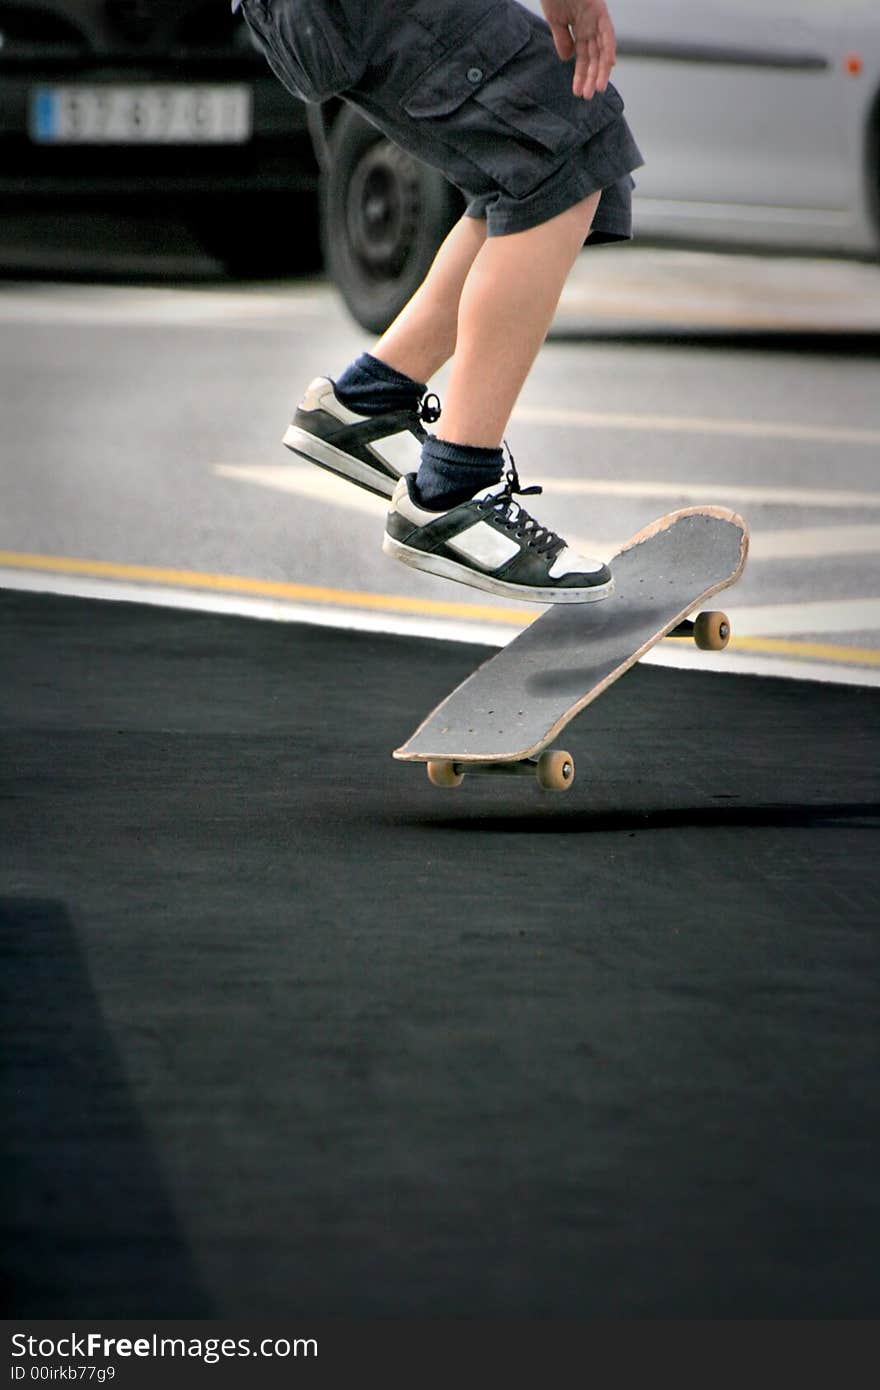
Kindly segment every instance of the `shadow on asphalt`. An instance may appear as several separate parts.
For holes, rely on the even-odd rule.
[[[601,324],[586,325],[576,328],[564,324],[551,329],[548,341],[561,346],[569,345],[580,346],[593,342],[621,345],[690,349],[694,348],[733,351],[820,356],[824,359],[857,357],[868,358],[880,357],[880,333],[871,331],[855,332],[829,330],[818,332],[768,330],[740,332],[734,329],[678,330],[667,327],[650,330],[603,329]]]
[[[388,818],[388,826],[420,827],[435,830],[508,834],[512,832],[541,835],[599,834],[656,831],[695,828],[851,829],[880,830],[880,803],[830,804],[811,807],[780,806],[692,807],[619,814],[579,810],[568,815],[564,808],[548,807],[542,814],[510,812],[486,814],[477,810],[470,816],[465,811],[457,815],[421,815],[411,818]]]
[[[195,1272],[188,1245],[168,1195],[161,1164],[95,994],[80,935],[64,902],[37,898],[0,898],[0,1024],[4,1039],[1,1083],[4,1141],[0,1150],[0,1183],[7,1212],[18,1214],[4,1241],[5,1304],[21,1315],[40,1316],[47,1310],[60,1317],[100,1316],[124,1283],[131,1316],[174,1317],[181,1307],[193,1308],[195,1317],[213,1315]],[[155,1037],[141,1036],[140,1046],[163,1048],[155,1029]]]
[[[309,198],[307,215],[302,207],[305,195],[263,204],[256,215],[241,216],[220,199],[178,200],[172,207],[147,200],[119,199],[115,204],[67,198],[58,206],[19,199],[14,209],[0,209],[0,285],[5,280],[190,288],[233,287],[241,282],[312,277],[321,269],[322,259],[318,238],[317,208]]]

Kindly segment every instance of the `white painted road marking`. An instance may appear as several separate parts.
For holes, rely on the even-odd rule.
[[[749,564],[800,559],[825,559],[837,557],[872,555],[880,557],[880,525],[831,526],[822,528],[797,528],[766,530],[754,525],[750,529]],[[627,538],[621,536],[617,541],[570,536],[569,541],[572,548],[585,555],[595,554],[606,560],[618,552]]]
[[[381,521],[387,509],[387,502],[323,469],[292,463],[281,465],[215,465],[214,474],[359,512]],[[809,558],[880,553],[880,525],[857,525],[820,528],[798,528],[769,530],[751,529],[750,563],[780,559]],[[692,495],[686,500],[721,501],[730,498],[742,502],[741,488],[677,484],[597,483],[591,490],[627,488],[626,496],[640,497],[669,487],[669,495],[680,499],[685,488]],[[829,507],[858,505],[851,498],[862,498],[860,505],[866,505],[862,494],[764,489],[749,489],[763,498],[769,491],[775,501],[780,491],[785,491],[787,503],[797,498],[821,498],[811,504]],[[624,539],[568,536],[569,544],[580,553],[606,559],[616,553]],[[548,492],[569,490],[566,485],[571,481],[573,490],[581,491],[579,480],[543,480]],[[880,508],[880,493],[866,495]],[[849,498],[845,503],[838,500],[841,496]],[[718,497],[706,496],[714,490]]]
[[[300,622],[349,630],[387,632],[500,647],[512,640],[520,628],[485,622],[461,621],[389,612],[368,612],[343,607],[331,608],[237,594],[226,594],[51,573],[25,572],[10,568],[0,568],[0,588],[113,601],[120,601],[248,617],[261,620]],[[717,653],[701,652],[688,642],[669,642],[654,648],[641,659],[648,664],[721,673],[759,675],[880,688],[880,671],[824,661],[788,660],[784,656],[732,651]]]
[[[576,495],[618,497],[626,499],[659,498],[683,503],[781,505],[808,508],[851,508],[880,507],[880,488],[874,492],[837,489],[805,489],[717,482],[588,479],[540,475],[540,482],[546,492]],[[373,512],[388,507],[385,502],[329,472],[308,464],[290,463],[275,465],[215,465],[214,472],[221,476],[230,477],[348,507]]]
[[[292,462],[279,465],[215,465],[214,471],[217,476],[250,483],[273,490],[286,492],[318,502],[342,507],[348,510],[360,512],[380,520],[385,517],[388,507],[387,501],[328,471],[312,465]]]
[[[843,599],[740,607],[725,603],[737,637],[790,636],[880,631],[880,598],[857,597]],[[363,513],[380,522],[388,504],[342,479],[307,464],[248,466],[216,465],[215,472],[220,476],[257,484]],[[785,559],[880,552],[880,526],[868,525],[752,532],[749,563]],[[608,560],[619,548],[619,543],[572,535],[570,545],[580,553]],[[641,483],[609,484],[597,483],[595,488],[626,486],[628,495],[641,495]],[[826,506],[843,494],[828,492],[820,494]],[[778,493],[775,489],[752,489],[752,491]],[[663,484],[668,487],[678,491],[679,484]],[[695,495],[707,500],[704,493],[697,491]]]
[[[880,487],[875,491],[860,491],[841,489],[814,489],[742,484],[734,481],[729,482],[684,480],[674,481],[586,479],[539,475],[541,484],[547,492],[628,498],[662,498],[685,504],[742,504],[796,506],[806,508],[849,508],[880,507]]]
[[[595,428],[658,432],[691,433],[852,444],[875,447],[880,443],[880,428],[811,425],[794,422],[782,422],[690,416],[675,416],[598,412],[561,408],[521,405],[516,408],[512,418],[523,422]]]
[[[323,286],[314,290],[281,288],[276,294],[153,288],[116,290],[91,286],[86,290],[58,284],[43,284],[38,288],[31,287],[24,293],[14,287],[0,291],[0,322],[45,325],[61,324],[214,327],[227,324],[234,328],[247,327],[249,320],[261,327],[299,318],[326,314],[327,306]]]
[[[719,595],[719,603],[730,616],[733,631],[736,636],[781,636],[834,634],[880,630],[880,598],[866,597],[782,604],[739,606],[735,603],[724,603],[724,595]]]
[[[750,561],[804,558],[816,559],[825,557],[874,554],[880,556],[880,525],[854,525],[813,528],[769,530],[755,530],[751,532],[749,557]]]

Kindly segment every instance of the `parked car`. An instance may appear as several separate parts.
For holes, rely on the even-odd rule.
[[[319,222],[324,262],[356,321],[371,331],[381,332],[420,283],[443,236],[462,210],[461,197],[439,173],[410,158],[342,100],[312,106],[292,101],[255,48],[244,20],[223,0],[0,0],[0,198],[7,207],[34,200],[171,202],[193,222],[205,245],[235,270],[287,270],[313,256]],[[875,256],[880,250],[880,8],[876,0],[610,0],[619,39],[615,75],[646,164],[636,173],[635,232],[639,239]]]
[[[610,0],[618,39],[618,62],[612,78],[625,98],[627,114],[646,162],[635,175],[634,224],[637,238],[712,246],[873,255],[880,251],[880,6],[876,0]],[[420,282],[442,237],[461,211],[461,200],[438,173],[407,157],[347,105],[333,100],[314,110],[313,134],[322,172],[321,218],[325,263],[355,320],[371,331],[382,331]],[[527,8],[540,13],[539,0],[528,0]]]
[[[257,50],[246,27],[223,0],[0,0],[0,198],[7,209],[42,203],[60,205],[169,203],[191,221],[207,247],[233,265],[288,268],[303,250],[317,255],[317,203],[319,175],[306,106],[291,101]]]

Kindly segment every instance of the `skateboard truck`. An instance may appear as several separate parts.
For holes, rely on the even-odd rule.
[[[541,787],[546,790],[566,790],[573,782],[575,769],[573,756],[567,751],[553,749],[542,752],[539,756],[513,761],[483,761],[427,760],[427,775],[432,784],[439,787],[450,788],[459,786],[465,775],[481,775],[534,776]]]
[[[537,756],[513,761],[466,761],[431,759],[426,763],[428,779],[433,785],[443,788],[453,788],[460,785],[465,775],[481,775],[534,776],[542,790],[567,790],[574,781],[575,765],[573,756],[567,750],[547,749]],[[723,650],[730,643],[731,627],[727,615],[719,611],[705,611],[698,614],[695,619],[684,619],[665,635],[670,638],[692,640],[700,650]]]

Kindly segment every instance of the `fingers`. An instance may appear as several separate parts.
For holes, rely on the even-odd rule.
[[[598,92],[606,89],[616,58],[615,32],[604,0],[540,0],[558,56],[563,62],[575,58],[572,88],[574,96],[589,100]]]
[[[604,92],[608,84],[616,56],[612,33],[612,43],[603,42],[602,32],[585,38],[578,38],[574,44],[574,76],[571,86],[575,96],[582,96],[586,102],[598,92]]]
[[[551,31],[558,56],[561,60],[566,61],[575,53],[575,44],[567,24],[557,23],[550,23]]]
[[[617,59],[617,42],[612,22],[606,10],[600,14],[589,17],[586,25],[578,31],[578,26],[574,26],[574,74],[571,86],[575,96],[582,96],[587,101],[598,92],[604,92]],[[562,50],[556,42],[556,51],[563,58]]]
[[[599,19],[598,28],[598,38],[603,62],[607,67],[606,83],[616,60],[616,38],[615,31],[609,17],[605,15]]]
[[[577,38],[575,46],[576,56],[572,90],[575,96],[580,96],[588,100],[595,94],[599,69],[599,56],[598,47],[595,38]]]

